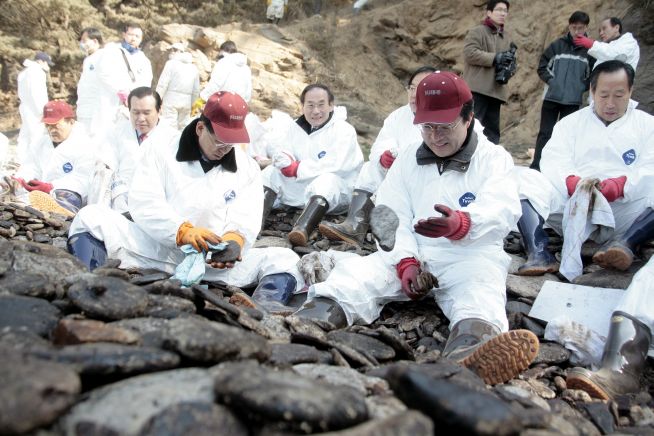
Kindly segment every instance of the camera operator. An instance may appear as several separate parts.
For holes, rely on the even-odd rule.
[[[510,4],[508,0],[489,0],[486,6],[486,18],[481,24],[469,30],[464,41],[464,69],[463,76],[471,88],[474,100],[476,117],[484,126],[484,133],[488,139],[497,144],[500,142],[500,106],[508,100],[508,90],[506,84],[515,71],[516,63],[515,53],[516,49],[504,27],[509,11]]]

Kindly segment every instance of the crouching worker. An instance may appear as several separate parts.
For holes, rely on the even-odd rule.
[[[295,246],[306,245],[312,232],[326,213],[338,213],[347,209],[357,175],[363,163],[363,156],[357,141],[357,136],[354,127],[346,121],[346,109],[342,107],[334,107],[334,95],[325,85],[315,84],[305,87],[300,97],[303,113],[294,123],[290,123],[281,144],[272,144],[277,150],[273,155],[273,165],[266,168],[263,173],[265,190],[264,221],[276,201],[282,205],[305,208],[288,236],[290,241]]]
[[[433,290],[434,298],[450,321],[451,332],[442,355],[475,370],[489,385],[507,381],[526,369],[539,351],[538,337],[526,330],[509,331],[505,310],[506,296],[506,279],[510,259],[503,249],[503,239],[518,219],[520,206],[517,188],[511,178],[512,158],[503,148],[495,145],[474,131],[473,97],[465,81],[453,73],[437,71],[424,78],[418,86],[414,124],[420,125],[422,140],[409,148],[397,158],[377,192],[377,204],[389,207],[399,216],[399,222],[394,249],[388,252],[379,251],[366,257],[349,258],[337,263],[325,282],[314,284],[309,289],[308,300],[296,315],[344,324],[371,323],[377,318],[386,302],[423,298]],[[437,286],[431,278],[432,273],[437,279]]]
[[[68,216],[74,215],[86,200],[93,172],[94,156],[97,149],[83,125],[77,122],[72,107],[64,101],[54,100],[44,104],[42,121],[48,133],[31,142],[28,146],[26,157],[13,179],[30,193],[30,203],[39,210],[56,212]]]
[[[239,95],[228,92],[217,92],[210,97],[200,118],[193,121],[179,134],[172,138],[159,138],[161,142],[146,149],[141,163],[134,173],[129,193],[129,210],[134,222],[105,206],[92,205],[82,209],[72,224],[69,232],[68,249],[91,269],[102,265],[107,257],[120,259],[122,267],[154,268],[172,273],[186,256],[180,247],[190,243],[198,252],[210,251],[209,244],[228,243],[228,248],[208,261],[204,281],[220,281],[238,286],[247,286],[259,283],[254,300],[266,288],[268,297],[275,289],[278,302],[284,304],[296,289],[301,289],[304,284],[296,265],[299,258],[292,250],[285,248],[251,248],[260,227],[263,199],[263,188],[258,164],[233,144],[250,141],[243,121],[248,111],[247,105]]]

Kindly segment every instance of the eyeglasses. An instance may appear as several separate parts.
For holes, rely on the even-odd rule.
[[[222,148],[231,147],[235,145],[231,143],[226,143],[220,140],[215,137],[215,134],[211,134],[208,129],[205,129],[206,132],[213,144],[216,148]]]
[[[499,7],[493,10],[493,12],[508,14],[508,9]]]
[[[407,86],[405,88],[408,92],[412,92],[412,93],[416,91],[417,89],[417,85],[413,85]]]
[[[463,119],[459,118],[458,122],[447,124],[420,124],[420,127],[423,133],[428,134],[432,134],[436,133],[447,134],[451,133],[454,129],[460,125]]]

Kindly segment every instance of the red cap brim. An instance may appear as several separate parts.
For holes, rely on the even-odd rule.
[[[433,111],[422,110],[417,112],[414,118],[413,124],[433,123],[438,124],[449,124],[454,122],[460,114],[462,106],[453,108]]]
[[[245,126],[240,127],[236,128],[230,128],[222,126],[220,124],[211,122],[214,133],[217,138],[221,141],[228,144],[232,144],[249,143],[250,141],[249,135]]]

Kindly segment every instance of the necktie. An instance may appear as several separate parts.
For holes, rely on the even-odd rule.
[[[138,136],[138,141],[140,145],[147,137],[147,134],[142,134]]]

